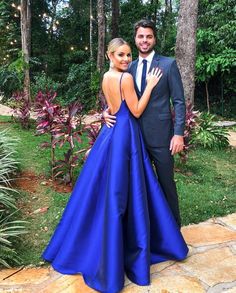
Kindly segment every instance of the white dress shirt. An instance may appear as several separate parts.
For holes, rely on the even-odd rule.
[[[147,74],[148,74],[151,64],[153,58],[155,54],[155,53],[154,49],[146,58],[141,58],[143,57],[139,56],[139,59],[137,67],[136,76],[136,83],[140,92],[141,89],[141,83],[142,75],[143,63],[143,59],[147,60]]]

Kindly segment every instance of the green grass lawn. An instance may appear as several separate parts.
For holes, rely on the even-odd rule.
[[[49,163],[50,159],[50,153],[49,149],[41,149],[39,145],[43,142],[48,140],[46,136],[35,136],[33,128],[29,131],[23,130],[15,123],[1,123],[11,121],[8,117],[0,117],[0,124],[0,128],[8,128],[10,134],[20,138],[19,144],[17,149],[20,161],[20,170],[24,172],[29,171],[41,176],[38,183],[35,187],[36,191],[34,193],[23,190],[18,201],[18,205],[21,209],[21,217],[29,222],[28,227],[29,233],[23,236],[16,244],[18,253],[21,258],[23,264],[31,264],[38,265],[42,263],[40,256],[59,220],[71,193],[59,193],[49,186],[44,184],[44,181],[49,179],[50,173]],[[229,149],[225,150],[216,150],[196,149],[191,152],[186,165],[182,165],[176,159],[176,167],[177,171],[175,176],[180,199],[180,206],[183,225],[187,225],[191,223],[197,223],[213,217],[225,215],[236,211],[236,192],[235,188],[236,168],[236,149]],[[42,207],[48,207],[47,212],[33,214],[32,212]],[[80,169],[75,170],[75,180]],[[86,145],[86,138],[84,141]],[[63,150],[59,152],[62,154]]]
[[[175,176],[180,200],[180,207],[183,223],[185,225],[192,223],[197,223],[203,221],[212,217],[221,216],[232,213],[236,211],[236,149],[220,150],[216,150],[196,149],[190,153],[189,159],[186,165],[181,167],[181,172],[177,172]]]

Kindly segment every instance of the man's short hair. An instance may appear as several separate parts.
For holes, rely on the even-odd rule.
[[[149,28],[152,29],[154,37],[156,38],[156,28],[154,22],[150,21],[152,20],[147,19],[143,19],[139,21],[134,24],[134,36],[136,36],[137,32],[137,30],[141,27],[145,28]]]

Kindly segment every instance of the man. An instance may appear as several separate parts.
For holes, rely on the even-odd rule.
[[[141,97],[145,87],[146,74],[154,67],[159,67],[162,71],[162,78],[155,88],[153,89],[149,103],[139,120],[146,147],[155,167],[158,179],[174,216],[179,226],[181,225],[177,192],[174,177],[174,162],[173,155],[183,150],[184,143],[183,139],[185,120],[185,102],[182,82],[179,71],[176,64],[176,61],[172,58],[161,56],[155,53],[154,48],[156,41],[156,32],[154,23],[149,20],[141,20],[136,23],[134,27],[135,43],[139,53],[139,58],[131,63],[129,70],[134,79],[136,93],[139,98]],[[115,117],[104,113],[104,115],[107,125],[113,126]],[[173,105],[175,114],[175,120],[173,124],[171,110],[171,100]]]

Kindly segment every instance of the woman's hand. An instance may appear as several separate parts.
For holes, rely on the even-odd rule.
[[[146,80],[147,82],[147,86],[151,87],[149,88],[154,88],[157,84],[162,76],[162,72],[161,69],[160,69],[156,67],[157,68],[153,68],[148,74]]]

